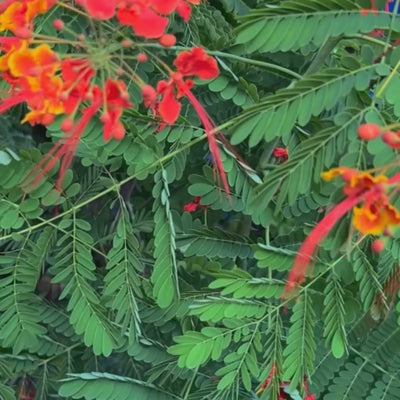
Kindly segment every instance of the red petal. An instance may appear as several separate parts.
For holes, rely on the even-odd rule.
[[[122,9],[117,12],[117,17],[119,21],[122,25],[127,25],[132,27],[136,35],[144,37],[149,39],[153,38],[157,38],[163,35],[169,21],[168,18],[162,17],[156,14],[155,12],[143,7],[139,12],[132,10]]]
[[[167,15],[168,15],[175,11],[176,8],[179,0],[153,0],[151,3],[153,9],[160,14]]]
[[[216,60],[206,54],[203,48],[192,48],[190,52],[184,51],[179,54],[174,62],[174,65],[183,76],[196,76],[202,80],[206,80],[215,78],[219,75],[219,71],[218,66]]]
[[[173,124],[178,118],[180,113],[181,107],[180,103],[175,99],[173,92],[173,86],[164,91],[164,94],[158,108],[158,111],[163,121],[169,124]]]
[[[185,22],[189,22],[191,13],[191,7],[185,2],[181,0],[179,0],[178,4],[176,9],[178,13]]]
[[[110,19],[114,16],[116,11],[117,1],[115,0],[86,0],[85,5],[86,9],[90,16],[96,19],[102,20],[106,20]]]

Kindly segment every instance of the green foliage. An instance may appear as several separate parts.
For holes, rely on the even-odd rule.
[[[57,242],[58,251],[55,262],[50,271],[54,274],[53,283],[66,283],[62,293],[59,299],[69,298],[67,309],[70,313],[70,322],[78,335],[83,335],[85,344],[93,347],[94,354],[109,356],[116,345],[114,329],[106,314],[106,310],[101,305],[99,298],[89,282],[97,281],[94,272],[96,268],[90,250],[93,240],[89,232],[92,226],[86,221],[74,218],[62,220],[58,226],[67,232]]]
[[[367,33],[374,29],[387,29],[390,25],[390,16],[382,12],[375,16],[372,12],[368,15],[363,16],[359,7],[353,1],[345,0],[327,0],[323,2],[319,0],[297,0],[295,1],[286,1],[279,7],[268,7],[255,10],[247,16],[242,17],[242,23],[238,29],[237,43],[246,44],[245,51],[248,53],[257,51],[264,52],[297,50],[311,44],[317,47],[322,45],[327,38],[343,35],[350,36],[360,32]],[[397,30],[400,26],[396,23],[393,28]]]
[[[277,400],[283,389],[288,399],[304,399],[306,378],[316,399],[391,400],[400,399],[400,305],[398,301],[400,248],[396,231],[385,239],[385,249],[377,255],[370,250],[371,240],[353,235],[350,215],[342,219],[315,252],[304,284],[288,297],[285,291],[288,274],[302,242],[322,217],[344,198],[340,179],[330,183],[321,181],[321,172],[336,166],[375,171],[390,164],[388,176],[397,172],[398,152],[387,147],[380,139],[366,143],[357,139],[357,128],[362,122],[396,126],[400,112],[399,48],[391,48],[400,34],[399,18],[382,11],[385,2],[377,0],[378,14],[360,12],[371,7],[370,0],[271,0],[265,3],[255,0],[217,0],[193,7],[190,23],[172,18],[168,33],[176,34],[178,46],[170,48],[140,41],[130,48],[127,61],[143,80],[155,86],[162,79],[168,79],[157,61],[160,55],[171,67],[177,51],[195,46],[204,46],[217,61],[220,71],[218,78],[194,84],[193,93],[216,123],[215,136],[231,193],[225,193],[214,168],[199,118],[184,97],[180,117],[173,126],[165,126],[141,105],[141,93],[133,83],[127,86],[135,106],[121,116],[127,133],[123,140],[103,141],[99,119],[94,117],[83,134],[73,163],[67,172],[60,193],[55,188],[59,163],[35,186],[25,179],[63,135],[58,118],[41,137],[19,125],[21,109],[0,118],[0,399],[22,399],[31,388],[37,400],[60,398],[103,400],[115,399],[206,400]],[[52,20],[62,18],[70,31],[101,34],[99,21],[92,25],[81,15],[71,16],[67,8],[57,7],[52,15],[44,15],[39,30],[44,35],[53,35]],[[137,52],[147,53],[149,62],[141,64],[136,62]],[[287,148],[289,159],[275,155],[275,148]],[[184,213],[185,205],[195,202],[197,210]],[[118,40],[125,40],[128,30],[118,31]],[[107,52],[113,42],[99,46]],[[94,36],[88,36],[88,46],[94,45]]]
[[[227,348],[230,344],[232,339],[232,334],[231,330],[212,327],[206,327],[201,330],[201,332],[192,331],[188,331],[182,336],[175,337],[174,340],[177,343],[169,348],[169,353],[173,355],[178,355],[179,359],[178,364],[180,367],[195,368],[207,362],[209,359],[216,360],[220,358],[223,350]]]
[[[163,308],[168,307],[175,299],[179,297],[179,289],[177,271],[175,235],[175,230],[169,203],[169,198],[170,194],[168,186],[167,174],[164,169],[162,172],[158,172],[155,176],[156,183],[153,189],[153,194],[155,201],[153,206],[155,227],[154,232],[155,258],[154,271],[152,275],[152,281],[154,285],[153,291],[159,305]]]
[[[138,305],[135,297],[141,295],[140,288],[140,281],[137,274],[141,272],[142,268],[139,258],[139,244],[133,233],[133,228],[129,220],[129,215],[125,204],[121,203],[120,216],[113,241],[113,246],[107,255],[108,262],[106,267],[109,271],[104,279],[105,285],[104,296],[113,298],[111,308],[116,310],[115,322],[122,325],[121,330],[121,334],[128,333],[129,345],[136,342],[140,333],[140,319]]]
[[[161,400],[165,400],[180,399],[180,397],[174,395],[152,385],[131,378],[114,375],[106,373],[85,373],[81,374],[74,374],[61,385],[59,393],[61,397],[65,397],[106,400],[107,399],[126,399],[134,397],[147,398],[154,396]]]
[[[328,344],[331,346],[332,354],[337,358],[342,358],[345,352],[346,348],[345,314],[344,299],[344,291],[339,281],[335,275],[331,275],[330,280],[326,286],[324,292],[324,335],[327,339]]]
[[[263,140],[270,141],[279,136],[285,144],[289,143],[290,135],[295,124],[305,126],[313,116],[318,116],[324,111],[332,109],[340,100],[349,95],[350,91],[354,88],[358,90],[365,90],[373,76],[376,69],[375,65],[367,65],[350,71],[343,69],[327,69],[318,74],[306,76],[293,84],[290,88],[282,89],[275,94],[267,97],[258,104],[247,108],[246,113],[236,118],[231,141],[235,144],[240,143],[248,138],[250,147],[256,146]]]
[[[290,319],[291,323],[287,339],[287,345],[283,351],[284,359],[283,369],[284,371],[284,380],[291,382],[291,386],[293,389],[302,384],[304,377],[309,375],[312,370],[315,358],[315,347],[316,345],[314,337],[314,321],[315,315],[311,298],[306,290],[299,299],[297,303],[293,308],[293,313]]]

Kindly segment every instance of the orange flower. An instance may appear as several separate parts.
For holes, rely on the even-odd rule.
[[[343,167],[339,167],[330,170],[321,174],[321,178],[326,181],[329,182],[336,178],[340,176],[342,177],[343,181],[347,183],[343,190],[345,194],[349,197],[355,197],[379,184],[387,183],[388,179],[385,175],[379,175],[375,177],[368,173],[364,172],[360,172],[356,170]]]
[[[288,293],[295,287],[304,281],[307,269],[316,248],[325,238],[339,220],[346,215],[349,211],[353,210],[353,225],[360,233],[379,235],[383,233],[386,228],[393,226],[400,225],[400,214],[395,207],[389,204],[389,200],[385,191],[385,185],[391,185],[400,182],[400,173],[389,179],[383,175],[379,175],[375,177],[368,173],[364,172],[360,172],[343,167],[339,167],[322,174],[324,180],[329,181],[341,176],[346,183],[343,191],[346,196],[345,200],[335,206],[316,226],[308,236],[300,248],[295,260],[289,276],[285,291]],[[360,203],[364,203],[361,207],[357,207]]]
[[[55,4],[55,0],[24,0],[20,1],[7,2],[7,8],[1,7],[0,24],[0,32],[2,31],[9,30],[18,37],[27,38],[32,35],[33,25],[33,20],[37,15],[46,13]]]
[[[44,44],[32,49],[20,48],[11,54],[8,60],[8,66],[11,74],[15,77],[36,77],[43,73],[54,74],[59,67],[59,63],[57,55],[51,49],[48,45]]]
[[[395,226],[400,224],[400,214],[394,206],[386,203],[382,204],[382,198],[377,201],[369,204],[367,202],[361,207],[355,207],[353,210],[353,226],[360,232],[364,234],[381,235],[389,226]]]
[[[329,182],[335,179],[340,176],[343,176],[346,172],[350,171],[350,169],[343,167],[337,167],[339,168],[334,168],[326,172],[321,173],[321,177],[324,181]]]
[[[0,40],[0,51],[6,53],[0,57],[0,72],[4,72],[9,70],[8,62],[11,55],[16,51],[22,48],[27,48],[27,42],[18,38],[12,37],[2,37]]]

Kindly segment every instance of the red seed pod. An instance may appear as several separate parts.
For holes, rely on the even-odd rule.
[[[53,28],[57,31],[61,31],[64,27],[64,23],[61,19],[57,19],[53,21]]]
[[[175,45],[176,43],[176,38],[174,35],[170,34],[166,34],[162,36],[158,40],[160,44],[165,47],[171,47]]]
[[[137,60],[139,63],[143,63],[147,62],[147,55],[143,53],[140,53],[139,55],[138,53]]]
[[[371,246],[371,251],[374,253],[380,253],[384,250],[385,246],[385,244],[382,240],[378,239],[374,241]]]
[[[362,124],[358,129],[358,135],[360,139],[367,141],[373,140],[379,137],[380,133],[381,133],[381,129],[378,125],[372,124]]]
[[[387,132],[383,134],[382,137],[383,142],[393,149],[400,149],[400,132],[395,133],[391,132]]]

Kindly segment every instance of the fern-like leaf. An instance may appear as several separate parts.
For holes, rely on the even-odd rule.
[[[71,220],[65,219],[60,223],[60,227],[70,233],[61,237],[57,244],[59,250],[56,262],[50,270],[56,274],[52,281],[56,283],[64,283],[65,287],[59,299],[70,297],[67,310],[71,312],[70,321],[78,335],[84,335],[84,341],[87,346],[93,346],[93,350],[96,355],[102,354],[106,356],[110,355],[115,345],[115,330],[108,319],[98,297],[93,288],[88,282],[97,281],[94,273],[96,269],[90,249],[94,241],[88,232],[91,227],[86,221],[75,218]]]
[[[128,332],[129,344],[133,344],[137,339],[140,334],[140,319],[136,296],[140,296],[140,281],[138,275],[142,268],[139,258],[139,244],[136,238],[132,233],[133,229],[129,220],[127,211],[123,203],[120,212],[120,218],[116,229],[116,233],[113,240],[113,246],[107,256],[108,260],[107,267],[108,272],[104,279],[105,285],[104,296],[113,296],[111,304],[112,309],[117,311],[115,320],[117,324],[122,323],[122,333]]]
[[[84,398],[88,400],[113,400],[144,399],[171,400],[180,400],[180,397],[163,389],[139,380],[106,373],[91,372],[93,373],[74,374],[70,374],[70,378],[64,380],[59,390],[60,397],[70,397],[74,399]]]
[[[343,69],[327,69],[318,74],[307,76],[296,82],[289,88],[283,89],[272,95],[265,98],[258,104],[246,109],[242,115],[238,116],[235,120],[231,142],[236,145],[248,138],[250,147],[256,146],[263,140],[270,141],[279,136],[286,145],[289,141],[293,126],[297,123],[302,127],[310,121],[311,117],[320,115],[322,111],[330,110],[354,88],[358,90],[365,90],[374,75],[376,66],[368,65],[351,71]]]
[[[245,51],[249,53],[256,52],[267,52],[296,50],[310,44],[320,46],[328,37],[337,37],[341,35],[353,35],[357,33],[368,33],[375,29],[387,29],[390,24],[389,15],[382,12],[375,16],[373,13],[363,16],[361,10],[354,2],[347,0],[326,0],[322,2],[318,0],[293,0],[284,2],[278,7],[267,7],[254,10],[251,14],[242,18],[243,23],[239,26],[238,31],[237,43],[246,44]]]
[[[165,308],[169,306],[174,300],[179,298],[179,289],[177,271],[175,233],[175,229],[170,208],[169,199],[168,179],[165,170],[159,171],[154,175],[155,185],[153,189],[153,196],[155,199],[153,206],[155,227],[154,228],[154,252],[155,262],[151,280],[154,285],[153,292],[159,306]]]
[[[345,320],[344,291],[340,282],[336,276],[332,274],[329,281],[324,290],[324,336],[325,336],[334,356],[340,358],[345,354],[347,339],[346,341]]]
[[[299,384],[301,388],[305,377],[309,376],[313,369],[313,365],[315,357],[315,349],[316,345],[314,337],[314,320],[315,314],[312,303],[311,298],[305,290],[293,309],[293,313],[290,320],[291,324],[287,339],[287,344],[283,352],[285,358],[283,367],[284,371],[283,380],[291,382],[290,387],[292,392]]]

